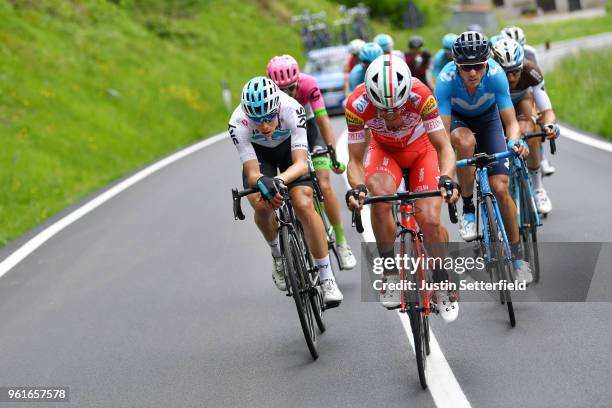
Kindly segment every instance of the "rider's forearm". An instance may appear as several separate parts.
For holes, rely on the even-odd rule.
[[[331,122],[328,115],[324,114],[326,115],[316,116],[316,122],[319,127],[323,139],[326,144],[331,144],[335,148],[336,143],[334,134],[331,126]]]
[[[428,133],[429,139],[436,149],[439,160],[440,175],[446,175],[453,178],[455,173],[455,166],[456,160],[455,153],[450,142],[450,139],[446,130],[442,129]]]
[[[308,174],[309,169],[305,154],[304,154],[304,158],[299,160],[294,160],[293,164],[287,168],[284,172],[280,173],[277,177],[281,179],[286,183],[290,183],[300,177]]]
[[[553,110],[549,109],[541,113],[541,116],[538,121],[541,124],[547,124],[556,123],[556,116]]]
[[[351,159],[350,158],[347,167],[347,178],[351,188],[355,188],[358,184],[365,184],[365,170],[363,164]]]
[[[502,119],[505,128],[507,140],[519,140],[521,136],[520,129],[516,116],[515,110],[513,107],[509,107],[500,111],[500,115]]]

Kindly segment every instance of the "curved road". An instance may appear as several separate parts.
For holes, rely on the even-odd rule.
[[[0,278],[0,386],[70,386],[70,403],[61,406],[88,407],[217,407],[338,406],[435,407],[433,395],[420,389],[412,351],[396,312],[390,312],[375,303],[362,303],[359,270],[337,273],[346,300],[339,308],[326,313],[328,330],[320,339],[320,359],[313,363],[307,351],[292,301],[279,292],[271,282],[268,248],[247,213],[247,222],[233,222],[229,188],[240,185],[239,160],[229,138],[188,156],[151,175],[64,229]],[[610,245],[604,245],[589,294],[590,303],[516,303],[518,326],[510,330],[504,308],[494,303],[462,303],[459,321],[447,326],[434,317],[431,327],[466,398],[473,407],[609,407],[612,396],[609,374],[612,370],[612,306],[609,302],[612,286]],[[612,154],[564,138],[558,143],[557,174],[545,181],[555,209],[540,231],[540,240],[548,242],[612,242],[608,175],[612,170]],[[361,238],[347,227],[348,239],[359,256]],[[543,279],[554,280],[555,269],[552,261],[544,266]],[[346,127],[337,117],[332,123],[338,136]],[[0,407],[43,406],[25,403],[0,403]],[[345,190],[342,178],[333,179],[338,193]],[[456,240],[457,228],[447,223]],[[349,226],[349,214],[345,211],[345,225]]]

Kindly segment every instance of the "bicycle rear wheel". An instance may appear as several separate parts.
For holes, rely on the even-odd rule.
[[[532,268],[534,276],[534,281],[538,283],[540,276],[540,269],[539,254],[537,244],[537,228],[535,216],[536,208],[526,182],[521,176],[519,183],[520,189],[521,213],[522,221],[521,219],[520,229],[521,241],[525,258]]]
[[[290,284],[291,292],[295,302],[297,311],[307,346],[313,359],[317,359],[318,356],[316,331],[314,327],[315,319],[310,298],[309,287],[306,281],[308,274],[302,251],[299,245],[295,233],[285,226],[281,228],[281,243],[285,257],[286,273]]]
[[[500,231],[495,214],[491,196],[484,196],[486,216],[489,230],[489,237],[491,254],[498,281],[506,279],[510,283],[511,277],[509,269],[509,263],[507,259],[505,247],[500,239]],[[511,326],[515,328],[516,322],[510,291],[506,289],[500,291],[500,300],[507,305],[508,313]]]

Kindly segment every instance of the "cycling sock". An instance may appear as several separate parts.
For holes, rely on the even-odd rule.
[[[335,239],[336,237],[336,242],[339,246],[346,243],[346,236],[345,238],[343,227],[341,223],[340,224],[336,224],[332,225],[334,231]]]
[[[516,260],[522,260],[524,255],[520,241],[513,243],[510,244],[510,247],[512,254]]]
[[[462,195],[463,207],[463,214],[470,213],[475,213],[475,207],[473,201],[473,195],[471,195],[466,197]]]
[[[335,280],[331,266],[329,255],[325,257],[320,259],[314,259],[315,264],[318,268],[320,275],[320,280],[323,281],[328,279]]]
[[[282,256],[281,255],[279,242],[279,238],[278,236],[274,239],[276,240],[268,241],[267,241],[271,249],[272,255],[272,256],[277,258]]]
[[[532,185],[535,191],[536,190],[541,189],[543,188],[542,179],[542,175],[541,168],[535,169],[537,170],[528,169],[528,171]]]

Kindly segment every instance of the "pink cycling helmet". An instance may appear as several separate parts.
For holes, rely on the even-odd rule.
[[[286,55],[272,57],[267,66],[267,76],[274,81],[277,86],[281,88],[289,86],[297,82],[299,74],[299,67],[297,61],[292,56],[285,54]]]

